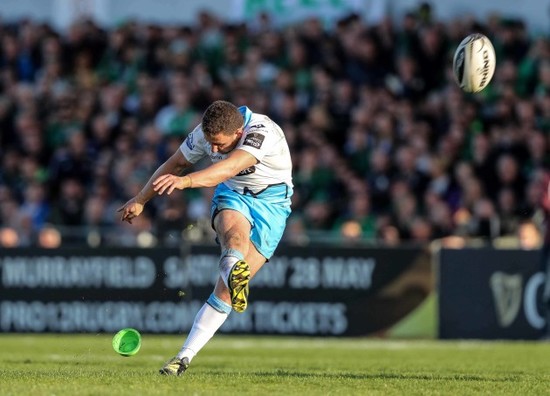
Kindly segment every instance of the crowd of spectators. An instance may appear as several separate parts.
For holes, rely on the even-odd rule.
[[[199,15],[195,26],[166,26],[130,21],[105,30],[90,20],[79,21],[62,34],[47,24],[28,20],[0,23],[0,244],[7,246],[53,245],[85,242],[91,245],[146,245],[152,242],[178,244],[182,234],[195,240],[211,238],[208,219],[211,189],[190,190],[151,201],[133,225],[120,222],[115,210],[138,191],[160,163],[173,153],[213,100],[224,99],[270,116],[284,129],[293,156],[295,189],[293,210],[284,239],[292,243],[305,243],[310,239],[330,237],[333,241],[358,241],[397,244],[409,241],[424,243],[440,237],[493,238],[519,234],[524,226],[532,226],[540,192],[539,179],[549,163],[550,105],[550,38],[532,36],[524,22],[492,16],[482,21],[467,17],[444,23],[432,19],[429,12],[411,12],[395,23],[389,17],[369,26],[356,15],[347,16],[328,29],[315,17],[295,26],[275,27],[265,13],[249,24],[228,25],[205,12]],[[473,95],[462,92],[452,78],[452,57],[457,44],[470,32],[482,32],[492,39],[499,60],[492,83],[483,92]]]

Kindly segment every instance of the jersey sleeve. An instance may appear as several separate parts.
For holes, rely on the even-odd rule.
[[[268,129],[264,123],[259,122],[247,127],[244,136],[237,148],[248,152],[254,156],[258,161],[262,161],[263,157],[269,153],[277,144],[281,137],[273,131],[275,130]]]
[[[180,150],[184,156],[189,162],[194,164],[207,155],[204,145],[204,137],[200,123],[192,132],[188,134],[188,135],[180,146]]]

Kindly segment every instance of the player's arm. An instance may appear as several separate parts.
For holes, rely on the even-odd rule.
[[[176,189],[207,187],[213,187],[224,181],[229,179],[246,169],[258,163],[258,161],[253,155],[243,150],[235,149],[227,158],[212,165],[204,169],[189,174],[182,177],[171,174],[166,174],[160,177],[153,182],[154,189],[159,195],[164,193],[171,194]]]
[[[153,182],[162,175],[169,174],[181,175],[184,170],[192,165],[184,156],[178,148],[174,154],[161,165],[157,169],[150,178],[146,184],[138,194],[127,202],[127,203],[118,209],[118,212],[121,212],[121,220],[131,223],[131,220],[136,217],[141,213],[146,202],[147,202],[157,194],[154,188]]]

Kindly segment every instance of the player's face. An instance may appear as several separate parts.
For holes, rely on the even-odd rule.
[[[226,154],[235,148],[239,141],[241,137],[243,132],[243,128],[240,128],[232,134],[228,135],[221,133],[210,136],[204,138],[209,142],[214,153],[218,152],[222,154]]]

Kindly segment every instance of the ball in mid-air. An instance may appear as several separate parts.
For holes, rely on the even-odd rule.
[[[495,71],[496,57],[494,48],[490,40],[483,34],[476,33],[468,36],[459,44],[455,52],[453,60],[453,74],[460,88],[466,92],[479,92],[485,88],[491,80]]]

